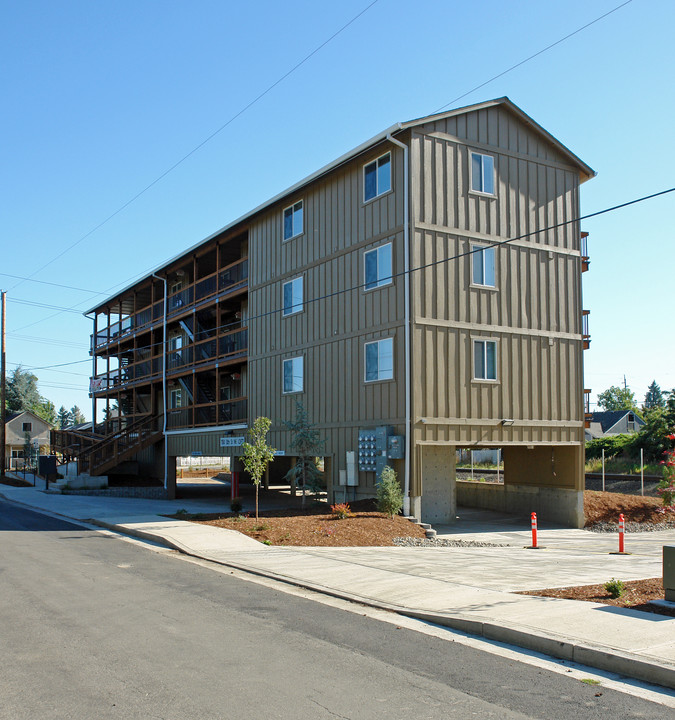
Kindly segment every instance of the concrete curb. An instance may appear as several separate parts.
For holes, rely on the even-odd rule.
[[[149,532],[92,519],[86,522],[112,530],[167,546],[189,556],[201,559],[254,575],[271,579],[336,598],[395,613],[453,629],[490,640],[520,647],[564,660],[569,661],[669,688],[675,689],[675,664],[654,661],[617,648],[576,643],[568,638],[551,633],[546,635],[520,627],[497,624],[493,621],[478,620],[465,615],[425,611],[391,604],[270,571],[259,570],[238,562],[226,561],[199,554],[180,543],[153,532]]]

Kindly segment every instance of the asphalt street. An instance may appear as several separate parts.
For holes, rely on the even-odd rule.
[[[0,674],[0,719],[15,720],[26,718],[163,718],[174,720],[201,718],[312,718],[551,718],[672,718],[671,708],[452,642],[289,594],[184,560],[175,552],[150,547],[0,502],[0,646],[3,670]]]

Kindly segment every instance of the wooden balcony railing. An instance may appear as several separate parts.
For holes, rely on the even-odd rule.
[[[582,331],[583,349],[589,349],[590,345],[591,338],[589,328],[589,320],[590,310],[582,310]]]
[[[247,397],[242,397],[223,402],[196,405],[168,410],[167,415],[167,428],[172,429],[218,425],[241,422],[247,422],[248,418],[247,411]]]
[[[212,296],[221,296],[235,292],[247,286],[248,280],[248,258],[244,258],[204,278],[200,279],[175,293],[167,297],[167,317],[174,317],[194,305]],[[112,342],[120,340],[131,333],[149,326],[163,319],[163,299],[104,328],[97,329],[96,336],[92,336],[91,348],[92,352],[107,345]]]

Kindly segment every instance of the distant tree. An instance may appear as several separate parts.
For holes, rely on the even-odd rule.
[[[57,419],[57,415],[54,404],[53,402],[43,397],[40,402],[39,406],[33,412],[52,426],[56,425]]]
[[[296,464],[288,472],[284,478],[290,483],[294,482],[302,487],[302,503],[304,508],[305,498],[305,492],[308,487],[315,494],[322,486],[323,475],[317,465],[317,456],[321,455],[325,441],[311,422],[302,402],[296,401],[296,417],[294,421],[284,421],[284,424],[292,434],[291,447],[295,452],[297,457]]]
[[[655,380],[649,385],[645,398],[643,408],[649,410],[655,408],[661,408],[665,406],[665,400],[662,392]]]
[[[59,409],[57,416],[57,422],[59,429],[64,429],[70,426],[71,422],[71,415],[69,411],[62,405]]]
[[[42,399],[39,393],[37,384],[38,378],[30,372],[26,371],[19,365],[12,372],[7,381],[6,388],[6,407],[8,412],[35,411],[40,405]]]
[[[78,425],[86,422],[86,419],[84,415],[77,405],[75,405],[71,408],[70,413],[73,425]]]
[[[645,412],[645,424],[637,435],[633,436],[631,444],[631,449],[634,456],[639,455],[639,450],[643,449],[647,460],[653,462],[660,462],[664,459],[664,455],[672,446],[672,441],[667,437],[675,432],[675,390],[664,393],[664,406],[650,409]]]
[[[259,488],[260,483],[269,463],[273,461],[276,449],[267,444],[267,435],[271,426],[271,419],[264,417],[258,417],[248,431],[247,438],[242,447],[243,451],[242,461],[246,470],[252,477],[256,490],[256,521],[258,520]]]
[[[632,410],[637,409],[633,392],[628,389],[617,386],[613,386],[598,394],[598,407],[607,411]]]

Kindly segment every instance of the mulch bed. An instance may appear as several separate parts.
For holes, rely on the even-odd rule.
[[[32,487],[32,483],[23,480],[19,480],[2,475],[0,478],[0,484],[16,487]]]

